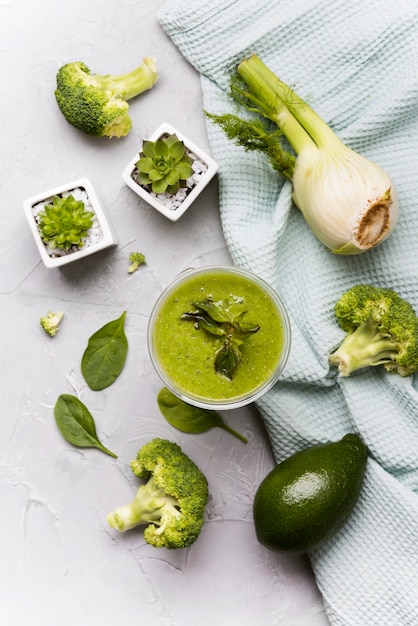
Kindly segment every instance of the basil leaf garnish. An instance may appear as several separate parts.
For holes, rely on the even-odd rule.
[[[54,414],[57,425],[61,433],[66,440],[73,445],[79,447],[94,447],[111,456],[117,459],[117,455],[106,448],[98,439],[94,420],[91,414],[85,405],[75,396],[68,394],[61,394],[57,400],[54,409]]]
[[[191,303],[199,310],[205,311],[213,321],[221,323],[230,321],[229,315],[222,301],[215,302],[210,299],[206,299],[205,301]]]
[[[232,374],[241,361],[241,355],[239,347],[237,343],[231,340],[226,340],[223,345],[216,354],[215,359],[215,370],[230,379],[232,379]]]
[[[157,397],[158,405],[162,414],[168,423],[180,431],[190,434],[197,434],[205,432],[215,427],[219,427],[233,435],[245,443],[249,442],[247,438],[227,425],[219,414],[215,411],[208,410],[190,405],[173,394],[167,387],[162,388]]]
[[[193,321],[196,330],[202,329],[208,333],[222,339],[222,346],[216,350],[214,361],[215,371],[231,380],[235,370],[241,362],[241,356],[240,347],[248,335],[256,333],[261,327],[243,320],[248,311],[242,310],[242,300],[240,303],[228,300],[214,301],[209,298],[199,302],[191,302],[196,310],[181,314],[180,320]]]
[[[253,334],[259,331],[260,330],[260,326],[259,325],[255,325],[248,323],[240,323],[236,322],[235,327],[239,334],[243,337],[249,334]]]
[[[227,333],[223,328],[208,315],[204,312],[200,311],[190,312],[182,314],[181,319],[194,322],[196,329],[202,328],[202,329],[211,334],[219,336],[223,336]]]
[[[125,310],[119,318],[106,324],[92,335],[89,339],[81,361],[81,372],[86,382],[91,389],[97,391],[101,390],[111,385],[120,374],[124,366],[127,354],[128,344],[124,329],[124,325],[126,316]]]

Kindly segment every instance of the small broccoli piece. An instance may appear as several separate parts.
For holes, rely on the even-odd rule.
[[[49,311],[46,315],[40,318],[40,323],[42,327],[50,336],[54,336],[59,329],[59,325],[64,315],[62,311],[56,313]]]
[[[394,290],[387,288],[381,288],[367,285],[356,285],[343,294],[335,306],[335,312],[339,325],[347,334],[339,346],[329,357],[329,362],[338,368],[341,376],[348,376],[354,371],[369,366],[383,365],[387,371],[391,371],[405,377],[418,371],[418,318],[411,304],[404,300]]]
[[[181,449],[176,443],[160,438],[155,438],[146,444],[138,451],[137,458],[131,462],[131,469],[138,476],[147,480],[138,490],[134,500],[129,504],[119,507],[107,516],[108,526],[122,532],[140,525],[148,524],[144,531],[145,541],[155,547],[165,547],[169,549],[183,548],[192,544],[197,539],[204,521],[204,511],[208,498],[208,480],[195,464]]]
[[[138,269],[140,265],[145,264],[146,264],[146,260],[144,254],[143,254],[139,252],[131,252],[130,256],[129,257],[130,265],[128,269],[128,273],[133,273]]]
[[[143,60],[142,64],[131,72],[118,76],[92,74],[89,68],[82,62],[71,62],[64,65],[59,69],[56,77],[57,83],[55,95],[58,106],[69,124],[90,135],[96,136],[119,137],[126,136],[131,130],[132,122],[129,116],[129,106],[127,101],[152,87],[157,79],[156,63],[154,58],[147,57]]]

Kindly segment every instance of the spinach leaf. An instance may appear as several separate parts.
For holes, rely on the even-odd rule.
[[[196,434],[205,432],[215,427],[220,427],[241,440],[246,444],[249,440],[243,435],[228,426],[217,412],[196,407],[188,404],[173,394],[168,388],[164,387],[159,392],[157,399],[160,410],[166,421],[174,427],[183,432],[191,434]]]
[[[125,310],[119,318],[106,324],[92,335],[82,357],[81,366],[81,372],[86,382],[91,389],[97,391],[101,390],[111,385],[120,374],[124,366],[127,354],[128,346],[128,342],[124,330],[124,326],[126,315]]]
[[[112,452],[102,445],[97,436],[95,423],[93,418],[86,406],[75,396],[68,394],[61,394],[57,400],[54,409],[54,414],[57,425],[64,438],[70,443],[78,447],[94,447],[117,459],[117,455]]]

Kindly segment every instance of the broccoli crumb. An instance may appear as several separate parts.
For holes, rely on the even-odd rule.
[[[49,310],[46,315],[40,318],[40,324],[47,334],[51,336],[55,335],[59,329],[59,325],[64,315],[62,311],[55,313]]]
[[[143,253],[137,252],[132,252],[129,257],[130,264],[128,269],[128,273],[133,273],[138,269],[140,265],[146,264],[146,259]]]

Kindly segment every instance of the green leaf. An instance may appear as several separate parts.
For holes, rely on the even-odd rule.
[[[165,143],[170,147],[170,153],[171,151],[171,147],[174,143],[175,144],[180,141],[177,136],[176,134],[172,134],[167,136],[164,138]]]
[[[241,354],[239,346],[243,344],[245,337],[258,331],[261,326],[243,321],[247,312],[242,310],[242,304],[225,301],[216,301],[209,298],[202,301],[191,303],[195,307],[195,311],[185,313],[181,315],[180,319],[194,322],[196,328],[201,328],[210,334],[225,338],[222,345],[215,354],[215,371],[231,380],[234,371],[241,361]]]
[[[144,140],[142,146],[142,152],[146,158],[147,157],[148,157],[152,159],[155,155],[154,148],[154,142],[148,140]]]
[[[216,354],[215,361],[215,370],[229,379],[232,380],[232,376],[235,369],[239,364],[241,360],[241,355],[239,347],[239,341],[230,340],[226,340],[222,348],[220,348]]]
[[[159,393],[157,399],[161,413],[169,424],[181,431],[190,434],[197,434],[205,432],[215,427],[219,427],[233,435],[245,443],[248,442],[247,438],[228,426],[217,412],[200,408],[190,405],[177,397],[168,389],[164,386]]]
[[[111,385],[120,374],[124,366],[127,354],[128,344],[124,329],[124,325],[126,316],[125,310],[119,318],[108,323],[93,334],[88,341],[88,345],[83,354],[81,364],[81,372],[86,382],[91,389],[96,391],[101,390]]]
[[[154,167],[148,172],[149,179],[154,182],[157,181],[163,180],[163,181],[166,186],[166,183],[164,177],[165,175],[158,169]]]
[[[169,154],[169,148],[165,141],[161,139],[159,139],[155,142],[154,147],[154,155],[159,157],[164,156],[162,157],[167,157]]]
[[[235,327],[237,330],[243,337],[249,334],[253,334],[257,333],[260,329],[260,325],[254,325],[251,323],[241,323],[235,322]]]
[[[94,447],[111,456],[117,459],[117,455],[106,448],[99,440],[97,436],[95,423],[93,418],[86,406],[75,396],[68,394],[61,394],[57,400],[54,409],[54,414],[57,425],[62,435],[68,442],[77,447]]]
[[[193,175],[193,169],[188,163],[182,162],[176,164],[176,168],[178,172],[179,176],[182,180],[185,180]]]
[[[153,161],[152,159],[148,157],[143,157],[145,158],[140,159],[136,164],[137,169],[141,172],[145,173],[149,173],[149,172],[154,166]]]
[[[143,185],[147,185],[151,183],[151,179],[149,178],[148,174],[138,171],[136,179],[139,184]]]
[[[165,192],[167,188],[167,182],[165,178],[163,178],[159,180],[153,180],[152,183],[152,191],[157,194],[160,194]]]
[[[222,323],[230,321],[230,317],[224,305],[224,301],[219,301],[215,302],[210,299],[206,300],[192,303],[196,308],[204,311],[216,322]]]
[[[168,194],[174,195],[176,194],[180,187],[180,185],[178,181],[176,184],[172,185],[167,185],[167,189],[166,190]]]
[[[184,144],[180,141],[172,141],[170,144],[170,149],[169,151],[171,156],[173,156],[176,162],[180,161],[185,153],[185,148]]]
[[[226,330],[216,322],[208,315],[203,311],[198,311],[196,312],[191,312],[182,314],[180,319],[186,321],[190,321],[194,322],[196,328],[201,328],[207,332],[214,335],[219,336],[226,336]]]
[[[180,177],[178,172],[177,169],[172,170],[166,174],[166,180],[168,185],[172,185],[176,184],[179,180]]]

